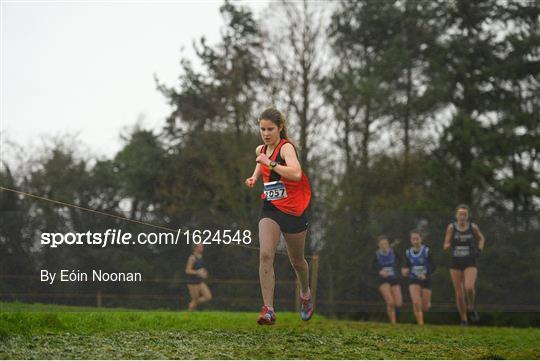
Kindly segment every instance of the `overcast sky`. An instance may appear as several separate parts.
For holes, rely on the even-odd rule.
[[[192,41],[204,35],[212,45],[218,41],[220,28],[224,25],[218,10],[224,1],[179,1],[158,3],[50,2],[2,3],[1,28],[1,122],[2,152],[5,156],[5,140],[9,139],[23,145],[40,145],[43,135],[77,134],[77,139],[86,145],[93,154],[111,156],[121,147],[119,134],[123,128],[134,125],[143,116],[142,125],[155,129],[162,127],[169,108],[165,100],[155,88],[154,73],[162,82],[174,86],[181,70],[179,63],[182,54],[193,58]],[[267,1],[243,2],[252,7],[257,15],[267,5]]]

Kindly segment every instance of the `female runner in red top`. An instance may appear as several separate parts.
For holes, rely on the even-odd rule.
[[[306,321],[310,319],[313,313],[313,305],[309,286],[308,265],[304,256],[304,248],[308,225],[307,209],[311,198],[310,184],[299,163],[295,147],[288,139],[286,128],[286,119],[281,112],[273,108],[267,108],[259,117],[260,132],[264,143],[256,148],[256,166],[252,176],[244,182],[249,188],[253,188],[258,178],[262,173],[264,183],[263,202],[259,225],[260,259],[259,274],[264,306],[257,322],[262,325],[270,325],[275,323],[276,317],[273,306],[275,279],[273,264],[277,246],[282,232],[287,245],[288,255],[301,286],[301,318]]]

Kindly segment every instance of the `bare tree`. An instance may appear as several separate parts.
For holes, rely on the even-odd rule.
[[[325,28],[326,16],[330,7],[326,4],[309,2],[305,0],[301,2],[291,2],[283,1],[270,5],[268,12],[272,15],[262,19],[266,39],[265,52],[273,76],[270,85],[272,95],[271,100],[276,105],[285,109],[293,127],[299,134],[298,144],[301,150],[300,157],[301,162],[309,167],[309,157],[313,145],[312,136],[322,135],[320,130],[315,129],[323,122],[323,114],[324,100],[319,91],[319,85],[325,69],[325,57],[326,53]]]

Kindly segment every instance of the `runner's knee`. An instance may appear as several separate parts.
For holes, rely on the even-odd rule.
[[[266,264],[271,263],[269,264],[273,263],[274,259],[274,255],[272,252],[268,251],[261,251],[260,254],[260,262]]]
[[[306,262],[304,258],[293,258],[295,259],[290,259],[290,262],[292,266],[296,269],[302,269],[306,267]]]

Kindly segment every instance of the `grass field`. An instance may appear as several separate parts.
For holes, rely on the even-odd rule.
[[[308,322],[302,322],[295,313],[278,313],[278,324],[270,327],[259,326],[255,323],[256,313],[208,312],[156,312],[129,310],[112,310],[59,306],[0,303],[0,359],[170,359],[298,359],[382,359],[386,358],[409,359],[484,359],[540,359],[540,330],[486,327],[428,326],[421,328],[409,323],[393,327],[386,324],[330,320],[319,316]]]

